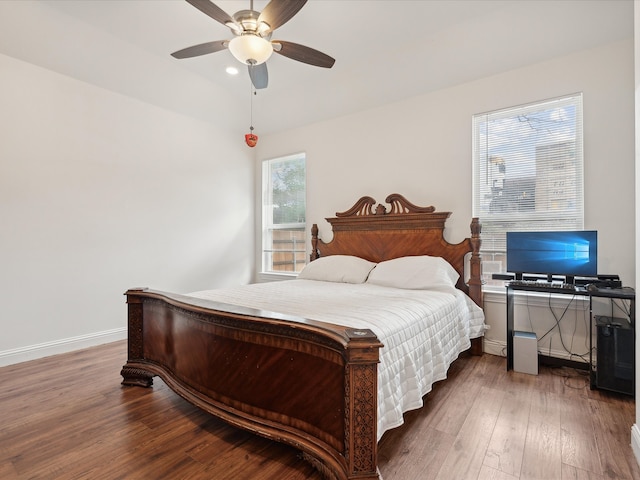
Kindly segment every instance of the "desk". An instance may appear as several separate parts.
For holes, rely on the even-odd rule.
[[[507,345],[506,353],[507,355],[507,370],[513,369],[513,352],[514,318],[514,297],[516,291],[525,292],[539,292],[549,294],[579,296],[588,296],[589,293],[585,287],[577,287],[574,289],[569,289],[558,287],[551,288],[532,285],[515,285],[507,284],[507,314],[506,318],[507,338],[506,337]],[[575,366],[575,362],[569,361],[565,361],[568,366]],[[562,363],[562,359],[558,359],[559,363]]]
[[[590,387],[634,395],[635,391],[635,292],[633,288],[613,288],[589,289],[582,287],[577,287],[573,289],[543,287],[532,285],[513,285],[507,284],[507,313],[506,324],[507,334],[507,370],[512,370],[514,363],[513,357],[514,339],[514,299],[516,291],[525,292],[539,292],[549,294],[578,296],[589,297],[589,364],[584,366],[590,372]],[[629,314],[621,322],[617,322],[618,318],[594,315],[594,300],[599,298],[614,300],[624,300],[629,302]],[[595,348],[598,353],[598,361],[594,365],[593,350],[593,330],[594,320],[597,320],[598,335]],[[575,362],[562,359],[554,359],[556,364],[576,367]]]

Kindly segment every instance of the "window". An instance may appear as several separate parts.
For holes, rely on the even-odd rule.
[[[583,230],[583,159],[582,136],[582,94],[575,95],[473,116],[473,213],[482,222],[482,238],[483,274],[487,281],[492,274],[506,271],[506,231]]]
[[[264,161],[262,165],[262,273],[292,273],[299,272],[306,263],[306,178],[305,155],[302,153]]]

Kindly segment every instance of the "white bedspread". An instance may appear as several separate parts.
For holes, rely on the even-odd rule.
[[[378,439],[388,430],[403,424],[403,412],[422,407],[423,396],[431,390],[434,382],[445,379],[448,368],[461,352],[470,347],[470,339],[484,334],[484,313],[467,295],[454,288],[435,291],[397,289],[368,284],[349,284],[296,279],[296,280],[249,285],[238,287],[190,293],[191,296],[237,305],[267,310],[350,327],[371,329],[383,344],[378,371]]]

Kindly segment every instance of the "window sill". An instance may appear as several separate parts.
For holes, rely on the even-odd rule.
[[[577,296],[540,292],[533,292],[515,291],[515,303],[531,306],[539,306],[548,308],[553,301],[552,306],[559,305],[574,304],[574,308],[581,310],[588,309],[589,297],[582,295]],[[502,287],[494,285],[484,285],[482,289],[485,303],[495,303],[506,304],[506,286]]]
[[[278,273],[262,272],[257,273],[257,283],[264,283],[277,281],[290,280],[297,278],[298,273]]]

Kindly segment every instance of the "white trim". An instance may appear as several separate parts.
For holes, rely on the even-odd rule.
[[[483,352],[492,355],[506,357],[506,342],[496,340],[485,337],[483,341]]]
[[[498,356],[506,357],[506,342],[485,338],[483,344],[483,349],[484,353],[490,354]],[[571,355],[567,352],[563,350],[558,350],[552,349],[550,350],[538,348],[538,354],[560,359],[567,360],[588,364],[588,362],[581,362],[579,358]]]
[[[260,272],[257,276],[257,283],[264,283],[277,281],[288,280],[292,280],[297,278],[298,273],[272,273]]]
[[[640,463],[640,429],[637,423],[634,423],[631,428],[631,446],[637,462]]]
[[[526,305],[532,307],[548,307],[550,298],[553,306],[557,304],[566,305],[571,302],[570,310],[588,311],[589,307],[589,297],[586,295],[575,295],[559,294],[540,292],[514,291],[514,305]],[[498,290],[496,287],[483,287],[483,295],[485,303],[489,303],[506,304],[506,288]]]
[[[59,354],[125,339],[127,338],[127,327],[123,327],[115,329],[99,332],[63,339],[2,351],[0,351],[0,367]]]

